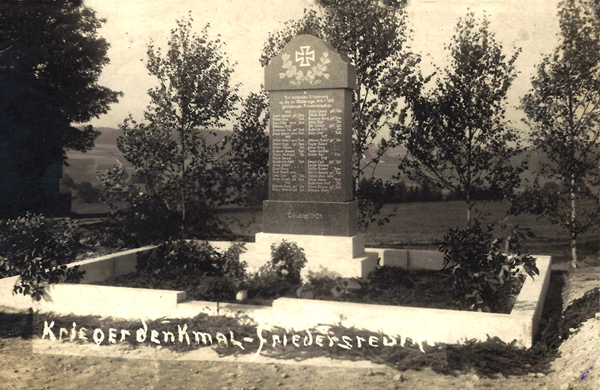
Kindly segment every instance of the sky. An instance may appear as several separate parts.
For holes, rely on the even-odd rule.
[[[258,91],[265,75],[258,60],[269,33],[280,30],[286,20],[301,18],[305,8],[314,7],[314,0],[182,0],[175,2],[168,0],[84,0],[84,5],[96,11],[98,17],[107,20],[99,32],[111,45],[108,54],[111,63],[105,67],[99,84],[124,93],[118,104],[112,105],[110,112],[89,122],[96,126],[116,128],[129,114],[140,121],[149,102],[148,89],[157,85],[157,79],[148,75],[145,65],[147,46],[151,38],[157,46],[166,48],[171,29],[175,27],[177,19],[185,19],[191,9],[194,30],[199,31],[208,23],[210,38],[219,38],[226,43],[224,51],[231,62],[236,62],[233,84],[241,83],[240,94],[245,97],[250,91]],[[551,54],[556,44],[558,29],[557,0],[410,0],[407,9],[409,25],[413,31],[410,45],[413,51],[423,56],[422,71],[427,74],[433,71],[432,62],[441,68],[447,63],[448,55],[443,46],[451,41],[457,21],[471,10],[478,18],[487,15],[498,42],[502,43],[506,54],[510,55],[516,46],[523,49],[516,64],[519,74],[508,94],[507,118],[520,128],[526,129],[520,122],[524,114],[516,108],[520,98],[529,90],[531,77],[543,54]]]

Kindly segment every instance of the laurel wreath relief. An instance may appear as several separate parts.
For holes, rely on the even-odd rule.
[[[286,71],[279,74],[281,80],[286,77],[291,79],[290,84],[295,85],[299,85],[304,82],[306,82],[312,85],[320,84],[322,82],[321,78],[329,79],[330,74],[325,72],[329,71],[327,66],[331,61],[326,51],[321,56],[318,63],[317,62],[306,71],[306,74],[295,65],[293,64],[289,54],[283,54],[282,57],[283,63],[282,68],[286,70]]]

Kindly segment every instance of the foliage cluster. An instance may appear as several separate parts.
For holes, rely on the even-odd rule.
[[[169,240],[152,251],[142,253],[138,256],[136,270],[139,277],[158,284],[162,281],[177,281],[181,284],[191,287],[190,293],[194,299],[221,301],[234,299],[237,291],[237,287],[246,277],[246,264],[239,261],[239,255],[243,250],[243,244],[234,244],[223,252],[218,251],[208,243],[189,240]]]
[[[376,223],[381,226],[385,223],[389,222],[390,218],[394,216],[393,212],[384,217],[377,217],[381,212],[383,208],[386,204],[392,204],[416,202],[437,202],[447,200],[455,200],[448,196],[445,196],[440,189],[429,181],[425,180],[416,185],[408,185],[403,181],[392,182],[376,178],[370,178],[368,179],[363,177],[359,182],[355,194],[359,202],[360,224],[361,228],[368,228],[371,223]]]
[[[535,265],[535,259],[524,251],[519,241],[533,235],[529,229],[512,228],[512,234],[501,240],[493,236],[494,225],[483,226],[478,221],[465,229],[454,228],[444,236],[444,240],[439,249],[444,255],[444,267],[452,272],[453,278],[453,295],[455,300],[476,310],[491,311],[497,311],[502,303],[503,297],[514,292],[517,287],[523,282],[527,275],[532,277],[540,272]],[[511,254],[502,252],[501,247],[503,243],[515,252]]]
[[[97,18],[94,11],[83,6],[81,0],[41,0],[37,1],[0,1],[0,159],[0,186],[3,192],[0,202],[0,213],[11,215],[25,211],[46,210],[55,202],[55,190],[48,187],[48,181],[59,180],[61,164],[66,158],[66,149],[82,151],[91,150],[99,133],[89,124],[81,130],[70,124],[87,122],[107,112],[110,105],[116,103],[121,93],[102,86],[98,82],[103,68],[109,63],[108,52],[109,44],[96,34],[105,20]]]
[[[79,184],[75,183],[73,179],[67,174],[64,174],[60,181],[60,186],[63,188],[67,188],[74,191],[79,199],[84,203],[97,203],[100,199],[100,195],[101,191],[98,189],[93,187],[89,181],[83,181]]]
[[[239,254],[242,250],[242,244],[235,244],[222,253],[213,248],[209,243],[190,240],[169,240],[151,251],[142,253],[138,256],[136,269],[139,274],[146,274],[159,275],[165,278],[172,278],[187,274],[193,274],[197,276],[223,276],[238,279],[245,278],[245,264],[239,262]]]
[[[252,93],[244,100],[242,112],[234,125],[232,135],[226,138],[225,142],[229,149],[225,155],[227,167],[225,171],[225,176],[222,180],[226,180],[226,187],[230,189],[231,203],[245,205],[262,205],[262,201],[268,198],[268,174],[269,146],[268,125],[269,121],[268,104],[268,93],[262,89],[259,93]]]
[[[113,208],[107,223],[107,241],[113,241],[113,246],[122,247],[137,247],[161,242],[179,234],[181,224],[180,217],[175,211],[164,208],[164,203],[158,198],[141,191],[137,186],[122,182],[123,170],[117,166],[104,173],[101,178],[103,182],[104,189],[100,196],[103,201]],[[127,204],[127,209],[118,209],[119,204]]]
[[[456,303],[448,293],[452,288],[452,278],[448,270],[438,271],[411,271],[395,267],[384,266],[375,270],[365,279],[358,278],[324,277],[319,278],[309,277],[309,281],[296,291],[299,298],[374,304],[464,310],[469,307]],[[510,299],[506,299],[506,306],[510,306]]]
[[[185,290],[189,299],[222,302],[235,302],[237,292],[248,289],[248,296],[259,300],[276,298],[291,293],[293,294],[301,283],[300,273],[306,262],[303,250],[294,243],[283,242],[272,247],[271,260],[252,275],[247,273],[247,263],[240,261],[240,255],[244,250],[243,244],[236,243],[223,252],[219,252],[208,243],[194,240],[169,240],[151,251],[138,255],[136,271],[134,274],[123,275],[101,283],[102,284],[144,288]]]
[[[14,219],[0,220],[0,278],[20,275],[13,289],[13,293],[19,293],[25,295],[31,295],[35,300],[39,300],[45,295],[45,283],[72,282],[79,282],[82,278],[85,271],[80,271],[78,266],[67,268],[66,264],[73,258],[73,251],[79,241],[76,230],[70,225],[62,226],[59,233],[54,229],[44,216],[40,215],[27,213],[25,216]]]
[[[278,297],[295,290],[301,286],[302,282],[301,272],[307,261],[303,249],[299,247],[295,242],[288,242],[284,240],[279,245],[273,244],[271,247],[271,257],[270,261],[261,267],[255,274],[251,275],[248,281],[248,296],[251,298],[265,298],[269,299]]]
[[[471,212],[478,199],[501,199],[510,197],[519,184],[520,174],[526,167],[526,162],[515,168],[510,160],[521,153],[518,132],[505,121],[506,94],[517,74],[515,64],[520,51],[516,50],[508,57],[504,54],[502,45],[496,41],[487,18],[480,21],[472,13],[459,20],[452,41],[446,48],[450,55],[450,63],[435,80],[435,85],[426,93],[414,95],[409,101],[413,118],[413,124],[397,135],[408,151],[401,160],[399,170],[408,173],[410,179],[417,182],[427,181],[452,193],[453,198],[459,198],[466,203],[468,225],[472,222]]]
[[[116,210],[119,203],[127,203],[127,208],[116,213],[116,224],[127,221],[134,232],[143,231],[138,240],[147,234],[160,239],[175,237],[187,238],[191,232],[194,237],[203,236],[225,230],[215,214],[215,208],[228,199],[227,182],[223,180],[227,173],[222,160],[224,143],[214,139],[217,135],[214,130],[224,126],[223,121],[229,119],[238,100],[237,86],[231,85],[232,68],[222,50],[222,42],[218,39],[210,39],[207,26],[198,34],[192,30],[192,20],[191,15],[187,21],[179,20],[168,41],[168,49],[165,54],[151,42],[148,47],[146,66],[150,74],[158,79],[159,85],[148,92],[151,101],[144,114],[144,122],[138,122],[131,117],[125,120],[120,127],[124,135],[117,140],[117,145],[126,160],[133,165],[136,177],[142,184],[125,183],[123,169],[118,167],[100,176],[105,188],[104,200]]]

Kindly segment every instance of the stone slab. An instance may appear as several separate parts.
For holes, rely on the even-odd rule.
[[[38,301],[33,301],[30,296],[15,295],[9,300],[7,294],[0,294],[0,305],[22,309],[30,308],[44,312],[52,312],[65,315],[71,314],[80,315],[94,315],[128,319],[153,318],[158,318],[175,314],[179,303],[185,300],[187,294],[183,291],[159,290],[82,284],[54,284],[46,287],[47,296]]]
[[[385,266],[396,267],[405,269],[409,269],[408,264],[408,250],[389,249],[377,248],[369,248],[369,251],[377,252],[380,259],[379,264],[381,266]]]
[[[444,264],[443,255],[441,252],[430,250],[391,249],[373,249],[379,252],[382,260],[380,265],[399,267],[413,271],[420,270],[441,270]]]
[[[311,202],[277,201],[263,201],[263,231],[267,233],[302,234],[310,235],[343,236],[347,237],[356,235],[358,231],[358,201],[344,202]]]
[[[528,277],[521,290],[510,315],[519,315],[527,318],[531,318],[530,333],[533,339],[537,331],[543,310],[548,288],[549,288],[551,273],[551,265],[552,261],[551,256],[534,256],[536,259],[536,265],[540,272],[535,278],[535,283],[527,282],[531,279]]]
[[[328,43],[314,36],[305,34],[294,37],[277,56],[273,57],[265,68],[265,90],[270,91],[279,90],[341,88],[356,89],[356,70],[348,57],[339,53]]]
[[[71,263],[70,267],[78,265],[82,271],[86,271],[84,278],[83,283],[92,283],[105,280],[109,278],[122,275],[136,271],[137,256],[141,253],[153,250],[157,246],[147,246],[139,248],[124,251],[103,256]]]
[[[408,270],[439,270],[443,268],[444,262],[444,254],[438,251],[426,250],[410,250],[407,252]]]
[[[378,254],[375,252],[365,252],[363,255],[352,258],[344,258],[324,257],[317,260],[308,261],[304,271],[308,276],[319,277],[328,277],[333,278],[337,277],[350,278],[365,278],[378,267]]]
[[[254,250],[258,253],[271,254],[271,245],[278,245],[284,240],[288,242],[295,242],[302,248],[307,256],[316,257],[354,258],[363,255],[365,251],[365,237],[364,233],[359,233],[353,236],[348,237],[332,236],[308,235],[294,235],[288,234],[266,233],[262,232],[256,234]]]

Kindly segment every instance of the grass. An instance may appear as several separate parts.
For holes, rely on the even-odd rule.
[[[282,280],[273,279],[269,276],[260,278],[255,282],[250,281],[247,287],[248,298],[237,303],[265,306],[271,306],[274,300],[283,297],[372,304],[456,310],[474,310],[466,305],[455,301],[450,293],[453,288],[453,279],[449,270],[435,271],[428,270],[410,271],[394,267],[383,267],[372,272],[367,279],[353,278],[321,278],[311,279],[305,284],[297,284]],[[183,271],[167,276],[159,274],[135,272],[92,283],[98,285],[166,290],[185,291],[188,300],[222,302],[236,302],[236,288],[228,277],[208,277],[198,274]],[[498,290],[497,298],[489,304],[493,312],[509,314],[523,283],[518,281],[514,291],[507,287]]]
[[[372,272],[366,280],[358,278],[349,279],[337,278],[327,278],[312,280],[307,290],[314,294],[314,299],[384,305],[457,310],[474,310],[463,303],[455,301],[451,293],[453,286],[453,278],[449,270],[434,271],[428,270],[409,271],[395,267],[383,267]],[[522,285],[521,280],[516,280],[515,290],[511,291],[507,283],[505,288],[499,289],[494,302],[489,302],[493,312],[510,314]]]
[[[388,223],[381,226],[371,225],[366,232],[366,246],[371,247],[402,248],[408,247],[436,250],[449,228],[466,227],[466,211],[464,202],[453,201],[449,202],[407,203],[385,206],[381,215],[386,215],[396,209],[395,214]],[[548,219],[524,214],[517,216],[512,216],[505,222],[509,225],[531,228],[536,236],[523,243],[530,253],[540,255],[552,255],[555,262],[566,262],[570,260],[569,233],[561,227],[551,224]],[[248,226],[242,228],[232,225],[233,230],[238,234],[253,240],[255,234],[261,231],[262,215],[260,209],[253,209],[245,212],[235,211],[223,211],[220,216],[224,219],[235,219]],[[592,264],[598,264],[598,227],[580,236],[578,242],[578,252],[580,260]],[[509,203],[488,203],[482,210],[487,214],[486,221],[491,222],[498,221],[505,217]],[[257,219],[255,223],[250,223],[253,216]]]

